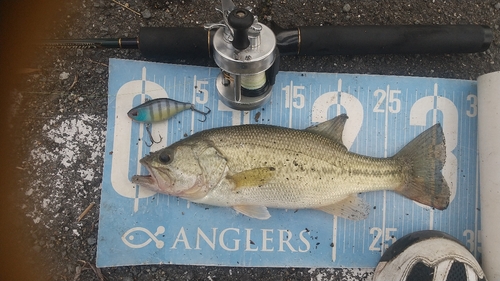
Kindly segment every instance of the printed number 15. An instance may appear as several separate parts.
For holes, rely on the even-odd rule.
[[[300,109],[304,107],[305,103],[305,98],[304,94],[299,93],[299,90],[302,91],[306,88],[303,85],[295,86],[292,84],[286,86],[282,88],[286,95],[285,108],[289,108],[292,106],[295,108]],[[293,98],[293,103],[292,101]]]

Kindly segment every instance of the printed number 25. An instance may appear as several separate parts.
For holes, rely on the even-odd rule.
[[[401,91],[399,90],[392,90],[388,89],[387,91],[385,90],[379,89],[375,91],[374,92],[374,96],[379,97],[377,102],[373,110],[373,112],[380,113],[384,113],[385,111],[381,106],[385,103],[390,113],[396,113],[400,112],[401,108],[401,101],[400,99],[396,97],[396,95],[401,93]]]
[[[370,234],[375,235],[375,236],[372,242],[369,247],[370,252],[371,251],[376,251],[380,252],[382,250],[380,246],[381,244],[385,245],[385,249],[384,250],[391,246],[387,243],[383,243],[381,242],[387,241],[391,241],[391,244],[392,243],[396,242],[397,238],[393,235],[394,232],[398,232],[396,228],[386,228],[385,231],[385,237],[382,237],[384,233],[383,232],[381,228],[377,227],[374,227],[370,229]]]

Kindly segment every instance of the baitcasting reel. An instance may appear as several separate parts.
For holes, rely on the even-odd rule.
[[[231,108],[239,110],[252,110],[266,103],[271,96],[272,90],[279,67],[279,53],[276,42],[276,38],[272,30],[268,27],[259,23],[257,17],[253,15],[250,8],[236,8],[232,2],[222,0],[222,9],[223,21],[215,24],[206,24],[205,29],[209,30],[218,29],[213,38],[213,57],[215,62],[222,70],[216,79],[216,84],[220,99],[223,103]]]

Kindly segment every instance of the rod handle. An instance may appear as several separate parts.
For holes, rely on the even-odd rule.
[[[202,27],[142,27],[139,31],[139,35],[138,39],[139,43],[139,49],[144,57],[159,60],[169,58],[176,58],[180,59],[185,58],[192,58],[211,57],[211,48],[213,32],[206,30]]]
[[[296,55],[348,55],[371,54],[408,54],[427,53],[432,54],[455,53],[468,53],[481,52],[488,49],[493,39],[492,31],[489,27],[480,25],[412,25],[378,26],[373,25],[369,26],[333,26],[311,27],[300,27],[292,29],[286,29],[274,28],[281,54]]]

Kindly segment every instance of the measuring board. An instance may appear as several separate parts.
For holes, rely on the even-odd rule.
[[[97,263],[98,267],[147,264],[179,264],[269,267],[375,267],[383,252],[400,237],[418,230],[431,229],[444,231],[459,239],[477,258],[480,254],[480,220],[477,148],[477,85],[475,81],[411,77],[299,72],[280,72],[277,76],[270,102],[262,107],[248,112],[234,111],[218,101],[215,81],[220,69],[213,68],[111,59],[109,63],[109,91],[106,147],[100,212]],[[389,191],[371,192],[358,195],[372,206],[369,217],[361,221],[351,221],[314,210],[294,210],[270,209],[271,219],[259,220],[241,215],[232,209],[195,204],[182,199],[152,192],[131,183],[130,178],[136,174],[147,174],[146,169],[140,165],[139,159],[150,152],[158,150],[194,133],[216,127],[244,124],[267,124],[302,129],[334,117],[345,112],[349,117],[344,130],[343,141],[350,151],[369,156],[390,157],[419,134],[437,122],[442,124],[446,140],[447,158],[443,173],[451,189],[451,203],[445,211],[434,210]],[[150,141],[143,124],[132,121],[126,114],[129,110],[149,99],[166,97],[180,101],[192,103],[200,110],[212,109],[205,122],[197,121],[204,118],[200,114],[189,110],[182,112],[165,122],[152,124],[151,130],[155,139],[163,138],[161,143],[145,146]]]

